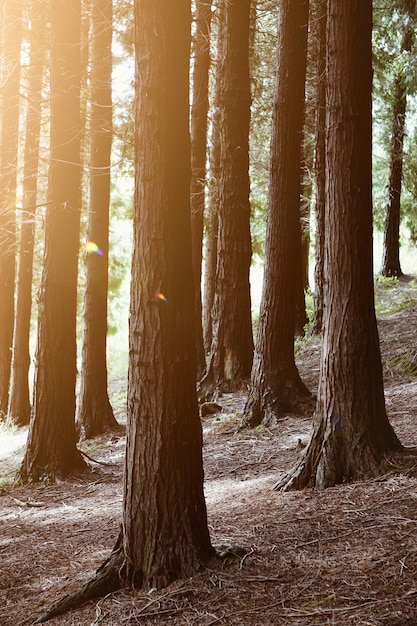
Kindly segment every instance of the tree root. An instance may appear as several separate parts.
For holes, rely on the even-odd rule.
[[[100,566],[96,572],[96,576],[82,587],[76,591],[63,597],[59,600],[33,622],[31,626],[46,622],[51,619],[75,609],[92,600],[103,597],[108,594],[122,588],[125,582],[123,572],[125,561],[122,548],[120,545],[120,535],[116,546],[109,558]]]

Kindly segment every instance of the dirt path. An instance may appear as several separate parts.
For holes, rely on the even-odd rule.
[[[412,449],[406,458],[387,463],[385,475],[371,481],[337,487],[321,492],[307,491],[282,494],[271,490],[277,479],[293,464],[310,433],[311,417],[298,418],[287,416],[275,426],[236,434],[236,429],[245,399],[242,395],[225,395],[222,399],[223,412],[204,419],[205,486],[212,542],[217,548],[233,544],[246,547],[247,556],[217,560],[198,575],[151,594],[126,590],[109,596],[62,617],[49,621],[50,625],[105,625],[142,624],[211,626],[215,624],[240,625],[360,625],[410,626],[417,623],[417,460]],[[87,581],[110,552],[117,537],[121,510],[124,436],[97,440],[86,449],[90,455],[108,465],[93,464],[90,473],[60,484],[12,487],[9,480],[21,459],[25,434],[17,431],[0,435],[9,448],[0,458],[0,624],[14,626],[29,624],[48,604]],[[381,349],[383,354],[387,407],[390,419],[404,446],[417,448],[417,419],[416,412],[417,372],[413,368],[417,350],[417,291],[413,282],[380,286],[379,301],[387,311],[380,320]],[[320,350],[318,339],[301,344],[298,357],[301,375],[313,391],[317,386]],[[393,312],[393,306],[406,304],[408,308]]]

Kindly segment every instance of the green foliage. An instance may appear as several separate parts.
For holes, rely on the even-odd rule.
[[[415,29],[417,18],[416,0],[376,0],[374,4],[374,28],[373,32],[374,68],[374,164],[373,173],[374,203],[374,224],[376,229],[382,231],[384,227],[387,199],[386,185],[388,180],[392,121],[395,91],[394,84],[399,77],[407,91],[407,120],[412,119],[413,98],[417,91],[417,57],[415,53]],[[414,190],[417,186],[417,170],[412,155],[414,144],[408,137],[406,132],[404,147],[405,154],[403,171],[404,183],[402,194],[402,210],[407,219],[410,211],[411,225],[415,221],[411,199],[415,197]]]
[[[275,0],[257,0],[256,28],[251,58],[252,92],[250,142],[251,208],[252,206],[251,223],[253,254],[259,258],[263,258],[268,190],[268,180],[270,141],[273,96],[275,83],[277,32],[277,4]]]
[[[410,350],[405,352],[391,360],[387,363],[390,367],[394,367],[405,377],[409,380],[417,378],[417,350]]]
[[[376,316],[380,316],[394,313],[414,305],[417,301],[417,283],[414,279],[409,282],[406,289],[400,278],[394,277],[384,277],[378,274],[375,278],[375,304]]]

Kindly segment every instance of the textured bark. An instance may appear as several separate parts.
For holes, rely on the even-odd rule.
[[[382,276],[402,276],[400,261],[400,233],[401,211],[401,196],[403,172],[403,156],[407,101],[406,78],[400,72],[395,79],[394,100],[391,139],[390,166],[388,189],[388,199],[384,232],[383,253],[381,272]],[[401,48],[402,52],[410,52],[414,41],[414,30],[409,26],[404,34]],[[410,7],[412,14],[416,10],[411,3]]]
[[[301,250],[300,221],[300,178],[301,148],[307,51],[308,1],[283,0],[280,4],[279,37],[272,129],[271,158],[268,204],[264,280],[257,339],[251,381],[251,388],[245,409],[244,423],[251,426],[274,419],[284,411],[296,410],[310,402],[310,394],[301,380],[294,359],[295,300]]]
[[[8,406],[14,319],[14,303],[16,244],[16,185],[18,142],[18,130],[20,95],[20,54],[22,31],[22,0],[4,0],[0,8],[2,28],[2,53],[0,83],[2,87],[0,97],[1,124],[0,129],[0,237],[0,399],[0,420],[7,415]]]
[[[30,323],[32,304],[32,275],[37,195],[37,184],[42,104],[42,79],[46,50],[45,42],[47,13],[46,4],[36,0],[30,4],[31,29],[30,34],[30,64],[28,76],[28,84],[23,174],[23,205],[20,217],[20,226],[16,307],[14,327],[8,418],[20,426],[29,424],[31,408],[29,385],[30,351],[29,352]]]
[[[191,24],[190,2],[185,0],[167,4],[164,0],[135,0],[135,46],[137,81],[136,114],[134,232],[129,330],[129,366],[127,428],[122,529],[113,552],[91,581],[80,590],[66,597],[38,619],[39,623],[123,586],[129,586],[160,589],[176,579],[193,575],[212,554],[203,489],[202,434],[197,401],[190,214],[189,62]]]
[[[128,398],[128,425],[124,490],[123,543],[126,559],[126,578],[138,586],[162,588],[175,579],[192,575],[212,553],[208,530],[203,490],[202,437],[196,393],[196,371],[190,217],[190,144],[188,132],[188,114],[190,31],[190,3],[186,0],[167,5],[163,0],[136,0],[136,59],[141,88],[137,100],[136,182],[130,318],[130,348]]]
[[[315,271],[314,278],[315,282],[314,295],[314,318],[313,329],[315,333],[320,333],[322,329],[323,308],[324,268],[324,243],[325,221],[325,181],[326,177],[325,162],[326,104],[326,35],[327,13],[327,0],[317,0],[317,8],[318,37],[317,48],[317,106],[316,129],[316,159],[315,164],[316,186],[316,204],[315,208],[316,220],[316,237]]]
[[[212,316],[216,287],[216,274],[218,247],[219,210],[220,149],[220,119],[219,114],[221,81],[220,77],[223,59],[225,22],[224,15],[225,0],[216,0],[214,5],[216,9],[214,15],[216,19],[212,20],[217,28],[214,100],[212,108],[212,116],[209,159],[208,204],[206,227],[205,262],[202,319],[203,317],[203,330],[204,348],[207,355],[210,351],[213,337],[213,321]]]
[[[250,101],[249,48],[250,0],[231,0],[225,3],[224,14],[225,19],[222,69],[217,76],[221,79],[220,92],[220,157],[218,250],[216,276],[216,289],[213,312],[213,336],[207,373],[200,384],[200,395],[208,397],[218,390],[236,389],[249,378],[253,355],[253,346],[249,276],[251,256],[249,186],[249,141]]]
[[[88,212],[87,241],[92,242],[98,246],[98,250],[88,252],[88,246],[85,258],[86,272],[86,284],[84,304],[84,328],[81,381],[78,417],[78,422],[82,437],[89,438],[96,436],[108,430],[113,430],[119,428],[108,397],[106,352],[107,324],[109,222],[111,149],[112,143],[112,103],[111,84],[112,62],[111,44],[112,40],[112,0],[103,0],[92,5],[91,91],[89,205]]]
[[[371,156],[372,134],[371,107],[372,71],[371,37],[372,29],[372,0],[329,0],[327,40],[327,115],[326,158],[327,172],[325,250],[324,331],[319,390],[314,431],[302,459],[278,485],[282,488],[301,488],[308,485],[323,488],[345,481],[359,480],[374,475],[384,453],[400,448],[400,444],[386,416],[381,361],[373,295],[372,198],[371,190],[372,170]]]
[[[48,203],[45,221],[45,242],[44,261],[39,299],[38,331],[33,414],[30,425],[27,448],[20,471],[21,480],[36,480],[44,478],[65,477],[86,465],[76,447],[75,416],[77,279],[80,223],[80,186],[81,178],[80,155],[80,0],[74,0],[70,5],[64,0],[52,0],[51,9],[52,42],[51,59],[51,153],[48,188]]]
[[[202,255],[205,205],[207,140],[208,118],[208,84],[210,61],[210,33],[212,10],[212,2],[205,0],[196,0],[196,7],[193,58],[193,80],[191,118],[191,215],[193,264],[195,292],[196,332],[197,371],[198,377],[202,375],[206,365],[202,321],[202,298],[201,289]]]
[[[388,188],[388,200],[385,223],[381,275],[389,277],[402,275],[399,249],[401,196],[403,161],[403,146],[404,142],[407,95],[403,77],[398,75],[395,81],[395,87],[392,135],[391,139],[390,170]]]

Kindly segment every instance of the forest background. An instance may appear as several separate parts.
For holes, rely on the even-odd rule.
[[[415,205],[417,177],[415,162],[416,116],[414,48],[404,49],[402,33],[414,18],[412,2],[389,3],[379,0],[374,3],[374,104],[373,185],[375,272],[379,274],[382,266],[384,230],[388,197],[387,192],[392,144],[391,135],[396,97],[395,84],[400,80],[407,98],[405,122],[401,200],[401,226],[400,239],[402,267],[405,274],[412,273],[415,263],[415,232],[417,220]],[[133,165],[133,125],[134,75],[132,2],[115,2],[113,20],[113,121],[111,209],[109,256],[109,307],[108,328],[109,378],[123,380],[127,374],[129,287],[132,241]],[[275,69],[274,64],[277,39],[277,1],[259,0],[253,6],[253,21],[251,134],[250,139],[251,223],[253,253],[251,272],[252,310],[255,326],[261,297],[268,177],[269,143]],[[308,156],[306,171],[308,182],[304,190],[309,209],[308,224],[310,242],[307,296],[308,315],[311,324],[314,316],[313,292],[314,288],[315,220],[314,146],[315,138],[315,65],[317,61],[314,41],[310,41],[310,51],[306,108],[308,112],[306,141]],[[43,248],[42,233],[48,178],[47,91],[42,96],[43,115],[40,164],[38,176],[38,206],[34,220],[37,227],[34,260],[33,302],[30,338],[31,366],[29,381],[32,386],[34,353],[36,347],[37,293],[41,272]],[[21,109],[19,131],[20,135],[17,188],[17,206],[23,206],[22,185],[24,151],[25,93],[28,87],[29,55],[30,14],[25,14],[29,22],[24,23],[22,57],[21,86],[23,98]],[[81,363],[84,256],[81,248],[80,260],[77,333],[78,337],[78,362]],[[210,87],[210,117],[214,104],[216,43],[215,30],[211,42]],[[86,213],[88,190],[88,169],[86,167],[83,186],[83,208],[81,243],[86,240]],[[89,106],[89,78],[86,70],[83,96],[86,112]],[[88,34],[89,3],[84,5],[84,37]],[[310,28],[310,38],[316,37],[314,20]],[[25,222],[24,211],[18,216]],[[85,146],[84,155],[87,160],[88,151]]]
[[[202,495],[202,469],[195,443],[201,426],[183,419],[195,412],[195,383],[188,334],[192,288],[187,268],[185,199],[189,194],[186,173],[175,153],[187,154],[188,55],[181,29],[187,27],[187,2],[170,14],[176,26],[167,30],[166,17],[139,0],[135,8],[143,11],[143,24],[133,32],[132,7],[114,5],[113,17],[105,12],[111,3],[83,5],[75,19],[74,8],[52,1],[50,51],[38,43],[48,39],[48,3],[32,3],[5,3],[2,18],[2,60],[3,94],[1,171],[3,188],[1,265],[0,354],[1,409],[7,426],[27,423],[32,410],[28,443],[19,475],[21,483],[65,478],[86,465],[76,445],[76,437],[89,438],[107,429],[120,432],[108,394],[107,358],[113,365],[109,380],[126,379],[126,348],[120,349],[130,281],[130,362],[129,366],[127,472],[123,531],[95,581],[102,593],[114,589],[115,573],[129,584],[162,587],[212,555]],[[257,325],[257,298],[252,311],[244,277],[252,253],[262,267],[264,239],[268,266],[249,397],[244,410],[243,426],[269,425],[289,410],[311,410],[313,399],[292,363],[295,337],[321,331],[321,314],[332,301],[328,293],[324,308],[318,300],[326,283],[321,272],[319,174],[321,24],[329,19],[328,40],[352,19],[368,30],[371,2],[360,7],[354,1],[323,14],[324,3],[291,2],[267,3],[196,3],[191,72],[191,217],[197,314],[196,351],[201,411],[221,408],[207,401],[244,387],[249,380]],[[374,3],[373,193],[374,225],[383,233],[380,282],[394,285],[403,274],[407,256],[399,253],[415,244],[414,185],[414,57],[415,2]],[[353,274],[357,294],[364,312],[348,317],[347,351],[368,381],[357,388],[356,374],[345,364],[322,382],[319,410],[325,384],[343,408],[331,409],[323,418],[331,430],[324,434],[318,409],[315,430],[302,462],[281,480],[280,487],[326,486],[374,473],[384,453],[401,447],[385,416],[372,296],[366,279]],[[269,341],[275,346],[277,323],[268,334],[266,318],[276,305],[269,295],[274,234],[284,213],[273,205],[280,193],[288,193],[296,207],[280,240],[290,261],[285,280],[280,272],[281,303],[295,305],[282,325],[291,344],[279,372],[286,384],[261,391]],[[155,487],[147,486],[148,505],[146,531],[151,537],[161,513],[152,496],[162,488],[169,518],[171,507],[180,510],[175,529],[184,535],[174,540],[171,527],[166,537],[174,552],[164,549],[160,535],[151,552],[137,541],[143,512],[136,508],[135,477],[151,472],[152,450],[161,444],[168,447],[168,467],[180,472],[167,492],[163,462],[155,474]],[[346,140],[355,142],[356,161],[347,162],[352,171],[370,166],[367,156],[370,52],[365,36],[357,42],[364,52],[364,80],[354,97],[358,123]],[[148,381],[155,382],[155,370],[146,377],[151,361],[170,374],[150,399],[158,425],[167,429],[166,409],[169,405],[170,437],[138,420],[146,432],[138,437],[133,416]],[[199,173],[195,164],[198,117],[197,67],[203,58],[209,67],[204,139],[207,143]],[[153,37],[160,34],[169,51],[183,55],[161,82],[166,100],[155,97],[149,66],[166,72]],[[152,141],[144,103],[149,93],[154,99],[163,149],[170,157],[167,175]],[[177,209],[178,223],[162,206],[153,210],[139,202],[159,180],[154,168],[161,174],[161,187]],[[30,326],[18,316],[29,311],[37,321],[37,366],[32,409],[30,405]],[[354,196],[345,214],[336,204],[340,219],[349,213],[353,232],[368,233],[367,209]],[[352,396],[340,397],[340,384],[346,372],[352,389],[368,408],[343,413]],[[155,285],[151,302],[145,298],[139,260],[154,280],[162,270],[163,280]],[[327,56],[327,74],[338,79],[346,58],[341,53]],[[21,287],[30,275],[29,287],[40,308],[20,307]],[[332,176],[346,157],[329,142],[328,170]],[[365,252],[347,246],[359,268],[371,269]],[[201,250],[205,227],[204,297],[199,303]],[[333,453],[319,460],[315,446],[324,435]],[[276,163],[288,168],[288,188],[274,178]],[[336,332],[340,307],[327,317],[326,331]],[[191,509],[183,489],[190,468],[197,471],[190,484]],[[368,348],[357,354],[351,331],[355,329]],[[331,264],[332,244],[328,244],[326,272],[337,271],[337,262]],[[160,565],[142,570],[143,551]],[[365,135],[363,155],[356,144],[360,127]],[[329,281],[338,300],[346,286]],[[76,428],[74,387],[80,371]],[[133,200],[133,162],[139,171]],[[295,68],[292,78],[284,68],[289,58]],[[288,164],[278,146],[290,146]],[[212,37],[201,31],[210,17]],[[134,64],[137,68],[135,92],[131,83]],[[329,78],[327,98],[336,97]],[[85,262],[86,273],[78,271],[78,258]],[[109,319],[115,342],[108,342]],[[95,597],[87,584],[84,599]],[[343,356],[344,345],[330,344]],[[162,241],[163,258],[153,241]],[[204,225],[201,201],[208,207]],[[22,347],[20,330],[25,326],[26,338]],[[156,356],[148,360],[151,346],[156,346]],[[364,432],[364,442],[358,444],[357,432]],[[233,213],[235,205],[241,208],[239,220]],[[228,140],[237,141],[231,155]],[[210,154],[206,185],[206,152]],[[133,248],[132,279],[128,272]],[[142,444],[144,457],[133,451]],[[22,365],[26,380],[17,378]],[[166,239],[169,224],[174,237]],[[127,549],[132,556],[120,562]],[[270,229],[265,236],[266,212]],[[178,455],[189,444],[189,454]]]

